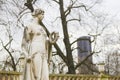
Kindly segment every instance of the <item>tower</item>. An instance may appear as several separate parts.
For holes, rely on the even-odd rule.
[[[88,36],[83,36],[78,39],[80,41],[77,42],[78,50],[78,62],[81,62],[82,61],[91,54],[91,38]],[[91,70],[93,66],[92,65],[92,56],[90,56],[79,68],[79,73],[82,74],[92,74],[92,71]]]

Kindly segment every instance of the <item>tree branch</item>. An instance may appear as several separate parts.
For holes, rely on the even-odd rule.
[[[78,47],[72,49],[71,51],[76,50],[74,49],[78,49],[82,52],[86,52],[86,51],[81,49],[79,45]]]
[[[11,58],[13,66],[12,64],[12,67],[15,72],[16,70],[16,68],[14,58],[10,51],[9,50],[8,48],[7,50],[7,46],[11,43],[13,39],[11,39],[5,46],[3,43],[1,39],[0,39],[3,47],[7,52]]]
[[[59,47],[57,43],[55,43],[53,44],[57,51],[57,53],[63,60],[63,61],[67,63],[66,57],[63,53]],[[39,24],[42,25],[47,34],[48,37],[50,34],[50,33],[47,29],[45,25],[44,26],[43,22],[40,21]]]
[[[52,0],[55,2],[59,4],[60,4],[59,1],[55,0]]]
[[[88,8],[83,4],[82,4],[78,6],[74,6],[71,8],[78,8],[82,7],[87,11],[94,7],[97,3],[97,0],[96,1],[93,5]]]
[[[80,41],[81,40],[89,40],[91,42],[89,39],[83,39],[79,38],[77,39],[70,44],[72,45],[76,42]]]
[[[99,52],[93,52],[90,54],[79,63],[75,66],[75,70],[76,69],[80,66],[90,57],[95,53],[100,53],[102,51],[97,51]]]
[[[7,51],[11,58],[13,64],[12,67],[14,70],[15,72],[16,70],[16,68],[14,58],[11,53],[7,48],[7,46],[3,46],[3,48]]]
[[[67,22],[73,21],[77,21],[80,22],[82,20],[80,19],[71,19],[67,20]]]
[[[87,68],[93,72],[99,73],[99,72],[95,67],[94,69],[89,65],[93,65],[94,64],[87,65],[89,64],[83,63]]]
[[[13,39],[12,39],[3,47],[6,47],[11,43]]]
[[[74,2],[71,0],[72,3],[68,6],[68,8],[64,11],[65,15],[66,16],[70,14],[72,7],[76,2],[77,0],[74,1]]]

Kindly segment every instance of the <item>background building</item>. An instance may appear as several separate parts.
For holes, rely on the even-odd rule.
[[[82,36],[81,38],[80,36],[78,43],[77,41],[78,51],[78,62],[80,62],[86,58],[87,56],[91,54],[91,40],[89,36]],[[82,74],[92,74],[93,72],[93,67],[92,56],[90,56],[79,68],[79,73]]]

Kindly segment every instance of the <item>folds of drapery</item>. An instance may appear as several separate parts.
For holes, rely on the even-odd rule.
[[[48,75],[49,77],[48,66],[46,57],[46,53],[45,55],[44,53],[40,55],[40,61],[41,65],[40,63],[41,67],[40,65],[38,70],[38,65],[35,64],[38,64],[34,61],[36,61],[35,57],[38,56],[36,52],[35,54],[34,54],[30,57],[26,58],[26,60],[24,74],[23,80],[49,80]]]

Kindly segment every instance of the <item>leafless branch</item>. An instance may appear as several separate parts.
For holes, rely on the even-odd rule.
[[[57,43],[56,43],[54,44],[53,44],[57,51],[57,54],[65,61],[63,62],[67,62],[66,57],[63,53],[59,47]],[[46,27],[43,23],[44,22],[39,22],[40,26],[41,24],[45,30],[47,34],[48,37],[50,34],[50,33]]]
[[[77,48],[74,48],[70,51],[74,51],[76,49],[80,49],[80,47],[75,47]]]
[[[67,22],[73,21],[77,21],[80,22],[82,20],[80,19],[71,19],[67,20]]]
[[[57,18],[53,21],[51,22],[53,23],[58,19],[61,17],[59,16],[60,17],[55,17]]]
[[[10,51],[8,50],[6,46],[3,46],[3,48],[7,51],[11,58],[13,65],[12,66],[15,72],[16,68],[14,58]]]
[[[79,47],[75,47],[77,48],[74,48],[70,51],[76,50],[74,49],[78,49],[82,52],[84,51]]]
[[[92,35],[93,34],[88,34],[89,36],[93,37],[93,41],[92,39],[91,43],[95,41],[97,38],[97,37],[101,35],[102,34],[98,34]]]
[[[82,4],[78,6],[74,6],[71,8],[79,8],[83,7],[86,11],[88,11],[95,6],[98,2],[97,0],[96,1],[96,2],[88,8],[87,9],[86,5]]]
[[[24,4],[32,13],[34,11],[33,4],[32,6],[33,2],[32,4],[33,0],[26,0],[28,1]]]
[[[20,19],[26,14],[31,12],[24,12],[26,13],[22,13],[21,16],[20,14],[17,20],[19,23]]]
[[[99,52],[93,52],[86,57],[79,63],[75,66],[75,70],[76,69],[80,66],[90,57],[95,53],[100,53],[102,51],[97,51]]]
[[[59,1],[55,0],[52,0],[55,2],[59,4]]]
[[[83,63],[87,68],[93,72],[99,73],[99,72],[95,67],[94,69],[91,67],[89,67],[91,66],[85,63]],[[93,65],[92,63],[91,65]]]
[[[33,4],[36,4],[34,3],[38,0],[33,0]]]
[[[68,7],[64,12],[65,16],[69,15],[73,6],[77,1],[78,0],[73,1],[71,0],[71,3]]]
[[[9,41],[4,47],[6,47],[14,40],[12,39],[10,40]]]
[[[72,7],[74,4],[73,4],[69,5],[69,6],[65,12],[64,11],[65,15],[65,16],[69,15],[71,11]]]
[[[80,41],[80,40],[86,40],[86,39],[81,39],[81,38],[79,38],[74,41],[71,43],[72,46],[76,42]],[[87,40],[88,40],[88,39]],[[91,42],[91,41],[90,41]]]

